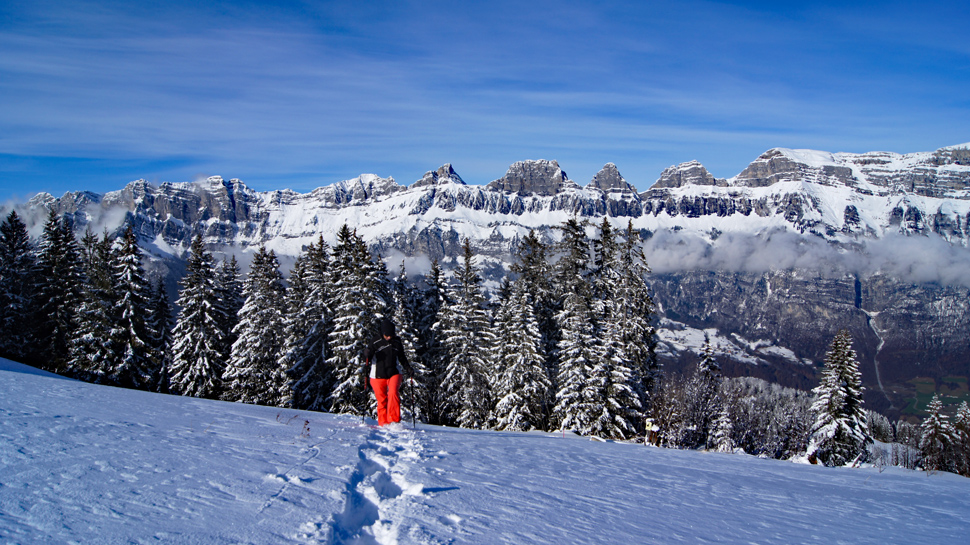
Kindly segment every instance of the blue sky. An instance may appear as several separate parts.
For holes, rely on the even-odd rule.
[[[25,198],[41,190],[58,196],[69,190],[111,191],[135,179],[179,182],[210,175],[241,179],[257,190],[290,188],[301,192],[369,172],[409,184],[447,161],[471,184],[484,184],[503,175],[510,164],[523,159],[556,159],[571,178],[584,186],[605,163],[614,162],[626,179],[643,191],[669,166],[696,158],[717,177],[732,177],[768,148],[785,147],[841,151],[926,151],[970,141],[970,9],[965,2],[805,2],[794,7],[782,2],[432,2],[335,2],[95,1],[0,0],[0,201]]]

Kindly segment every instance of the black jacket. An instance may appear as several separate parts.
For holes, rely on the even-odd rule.
[[[406,356],[403,345],[399,337],[395,336],[388,340],[380,337],[371,344],[369,348],[365,350],[365,360],[371,364],[370,378],[388,379],[405,371],[410,375],[412,371]]]

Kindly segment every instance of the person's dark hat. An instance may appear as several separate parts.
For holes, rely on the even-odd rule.
[[[381,332],[383,336],[393,337],[395,334],[395,327],[394,323],[390,320],[385,318],[381,324]]]

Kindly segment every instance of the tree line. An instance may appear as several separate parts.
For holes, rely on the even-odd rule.
[[[573,218],[558,226],[560,241],[550,246],[531,231],[514,249],[515,262],[495,293],[488,293],[468,239],[453,274],[447,276],[435,261],[427,274],[413,282],[403,267],[393,275],[348,225],[340,227],[333,248],[321,238],[303,249],[286,281],[274,252],[259,247],[244,278],[234,257],[217,262],[198,235],[193,239],[174,308],[160,278],[148,279],[132,226],[117,237],[87,233],[78,240],[68,220],[51,211],[36,249],[15,211],[0,225],[0,355],[90,382],[184,395],[308,410],[363,415],[373,411],[362,354],[384,317],[394,320],[416,375],[402,387],[403,406],[427,423],[496,430],[565,430],[612,439],[640,438],[665,447],[734,450],[785,460],[800,455],[827,465],[858,464],[873,456],[873,438],[892,445],[892,464],[969,474],[970,414],[964,402],[952,423],[936,408],[919,429],[902,421],[891,427],[883,416],[864,410],[858,364],[847,331],[833,339],[819,386],[810,394],[750,379],[723,379],[711,343],[706,343],[694,372],[685,378],[663,375],[655,354],[654,306],[645,280],[649,270],[636,229],[616,230],[606,219],[594,227]]]

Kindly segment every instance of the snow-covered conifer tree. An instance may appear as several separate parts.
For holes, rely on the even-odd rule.
[[[370,411],[372,397],[368,388],[368,370],[363,361],[363,350],[372,340],[378,330],[379,323],[388,310],[388,300],[386,271],[382,262],[373,260],[363,240],[345,224],[338,232],[331,265],[331,282],[328,306],[333,313],[333,328],[328,337],[330,356],[327,362],[333,374],[335,384],[330,396],[331,412],[362,415]]]
[[[466,239],[463,248],[463,265],[456,272],[457,282],[452,288],[448,302],[441,310],[436,328],[447,357],[447,364],[441,386],[445,396],[450,420],[465,428],[485,428],[492,408],[492,398],[489,386],[489,377],[492,371],[489,361],[489,352],[494,345],[485,298],[481,287],[482,281],[475,263],[470,241]]]
[[[606,278],[601,278],[605,270],[615,268],[617,261],[617,255],[619,251],[619,245],[616,234],[608,217],[604,216],[603,220],[599,226],[599,236],[592,241],[593,257],[593,273],[594,277],[607,283],[606,288],[615,288],[615,285],[609,285],[616,279]]]
[[[618,275],[618,280],[613,296],[619,321],[623,326],[620,330],[622,337],[619,341],[620,356],[633,370],[631,385],[639,397],[642,410],[647,411],[660,374],[660,368],[655,352],[656,340],[654,323],[654,304],[644,277],[650,272],[641,245],[640,233],[635,231],[631,222],[629,222],[622,241],[618,246],[616,270]]]
[[[863,407],[863,390],[856,354],[852,347],[852,338],[848,331],[842,330],[835,337],[826,356],[825,364],[820,383],[812,392],[817,396],[811,408],[815,418],[811,432],[807,453],[810,459],[817,459],[827,466],[841,466],[864,459],[871,440],[866,423],[866,417]]]
[[[446,399],[440,386],[445,374],[446,366],[446,352],[441,342],[438,330],[435,326],[439,321],[442,308],[449,304],[444,278],[437,260],[433,260],[431,268],[425,277],[427,288],[422,294],[417,317],[418,347],[416,352],[424,368],[421,380],[424,394],[422,414],[429,423],[438,425],[446,423]]]
[[[601,413],[601,407],[588,397],[591,369],[601,357],[599,344],[594,336],[594,330],[591,313],[585,297],[578,293],[568,293],[563,302],[562,309],[557,315],[560,333],[559,350],[559,368],[556,382],[557,386],[553,415],[560,429],[571,430],[584,435],[592,433],[595,423]]]
[[[521,279],[513,285],[512,294],[499,310],[494,326],[497,343],[497,368],[493,378],[492,390],[496,402],[492,420],[496,429],[502,430],[525,431],[542,428],[546,417],[546,406],[551,385],[542,351],[542,338],[532,302]]]
[[[562,232],[562,237],[555,249],[560,258],[556,262],[552,273],[555,280],[556,295],[561,299],[572,293],[578,294],[589,301],[591,288],[588,279],[590,260],[590,244],[585,231],[586,223],[570,218],[557,228]]]
[[[185,275],[181,282],[180,296],[177,305],[181,308],[173,333],[172,362],[169,374],[169,387],[173,393],[197,397],[218,398],[222,392],[222,375],[225,364],[220,351],[223,343],[222,332],[220,328],[214,266],[212,256],[205,249],[201,234],[193,239]]]
[[[284,398],[288,397],[285,371],[280,362],[283,349],[284,303],[285,289],[275,253],[261,246],[254,256],[243,290],[245,301],[238,313],[239,321],[234,329],[237,339],[233,345],[231,358],[223,374],[225,392],[223,397],[228,400],[272,406],[281,406]]]
[[[716,425],[717,419],[721,413],[722,405],[719,393],[721,378],[720,366],[716,362],[713,346],[708,339],[702,349],[702,356],[698,364],[694,375],[688,383],[686,389],[686,415],[688,426],[690,431],[684,439],[684,446],[691,448],[714,448],[717,430]]]
[[[597,408],[599,413],[589,430],[590,434],[606,438],[625,439],[636,435],[638,428],[642,428],[641,422],[643,417],[641,412],[640,399],[633,385],[635,373],[624,356],[622,341],[624,325],[615,309],[614,300],[604,301],[603,308],[607,308],[603,321],[598,324],[598,338],[600,349],[597,357],[590,369],[586,394],[586,398]]]
[[[953,453],[953,459],[956,465],[956,469],[961,475],[970,476],[970,407],[966,401],[963,401],[958,408],[953,423],[955,438]]]
[[[82,238],[79,246],[84,266],[84,281],[82,285],[81,298],[75,310],[76,324],[69,341],[69,358],[65,372],[72,376],[88,382],[113,384],[112,374],[120,359],[115,349],[112,336],[117,319],[115,306],[118,300],[113,272],[113,241],[106,231],[100,239],[88,230]]]
[[[946,415],[942,414],[943,406],[938,394],[934,395],[927,409],[929,415],[922,423],[920,427],[921,432],[919,445],[922,461],[921,466],[928,471],[949,471],[953,469],[953,464],[948,455],[957,438],[956,431]]]
[[[585,231],[585,224],[572,217],[559,227],[563,237],[556,247],[559,258],[554,267],[555,288],[561,300],[556,318],[559,340],[557,344],[558,362],[555,378],[555,395],[553,411],[553,425],[583,434],[591,434],[595,420],[600,416],[601,408],[596,399],[589,399],[590,373],[602,356],[602,346],[596,336],[595,310],[592,306],[593,295],[589,280],[590,244]]]
[[[728,453],[733,452],[734,447],[732,437],[733,428],[728,408],[726,406],[722,406],[713,427],[713,439],[710,445],[719,452],[723,452]]]
[[[328,307],[330,276],[330,260],[329,247],[321,235],[317,244],[310,244],[299,257],[291,275],[290,287],[287,291],[286,338],[284,355],[281,361],[289,378],[289,399],[283,401],[295,408],[322,411],[329,408],[328,399],[331,392],[333,379],[326,361],[328,357],[327,338],[331,329],[331,313]]]
[[[427,395],[424,378],[428,373],[422,358],[418,356],[417,349],[419,345],[418,329],[420,326],[418,314],[420,305],[418,290],[409,282],[405,266],[402,260],[400,271],[396,278],[391,282],[390,292],[393,303],[393,321],[396,325],[396,333],[400,338],[413,373],[413,377],[406,377],[402,382],[400,388],[401,407],[409,412],[413,410],[415,418],[425,419],[424,410]]]
[[[223,340],[220,349],[222,361],[226,362],[230,360],[233,346],[238,337],[235,330],[240,318],[239,312],[244,303],[243,283],[240,277],[240,267],[234,255],[228,259],[224,259],[215,266],[215,289],[217,305],[214,311]]]
[[[554,402],[554,379],[557,373],[559,332],[555,317],[558,310],[558,302],[553,280],[552,267],[549,261],[549,247],[539,239],[534,230],[530,230],[520,243],[515,252],[516,261],[511,267],[511,272],[519,276],[515,282],[522,285],[520,289],[529,295],[541,337],[540,352],[544,361],[545,371],[548,378],[549,389],[543,402],[543,421],[541,425],[542,429],[548,429]]]
[[[15,211],[11,211],[0,226],[0,329],[3,333],[0,337],[0,356],[23,362],[32,361],[34,338],[32,326],[35,314],[35,293],[36,259],[26,226]]]
[[[685,408],[685,382],[674,377],[667,377],[661,376],[650,409],[650,416],[654,424],[659,428],[657,441],[659,445],[676,448],[681,448],[681,439],[684,434],[685,422],[684,412]]]
[[[598,358],[590,365],[587,389],[585,396],[591,406],[598,407],[599,413],[588,432],[597,436],[621,439],[633,436],[642,425],[640,385],[636,382],[640,375],[631,364],[626,332],[628,311],[622,305],[626,302],[619,298],[621,278],[618,255],[619,249],[615,234],[607,218],[600,226],[600,236],[593,241],[594,255],[594,268],[591,274],[594,334],[599,343]]]
[[[129,224],[114,254],[113,273],[115,300],[113,315],[115,322],[111,331],[111,347],[116,359],[109,378],[110,382],[124,387],[148,389],[157,381],[160,364],[160,355],[153,350],[152,333],[145,319],[150,313],[148,302],[150,294],[148,281],[141,263],[141,252],[133,228]]]
[[[60,219],[52,208],[45,224],[41,240],[38,261],[40,273],[38,302],[38,340],[42,368],[56,372],[65,370],[69,356],[69,345],[77,325],[77,308],[81,301],[85,275],[79,249],[70,224],[66,219]]]
[[[172,307],[163,278],[158,276],[151,283],[150,297],[148,303],[149,311],[147,322],[150,333],[150,343],[154,352],[159,355],[159,370],[156,383],[152,386],[153,390],[164,393],[168,393],[168,375],[171,364],[172,330]]]

